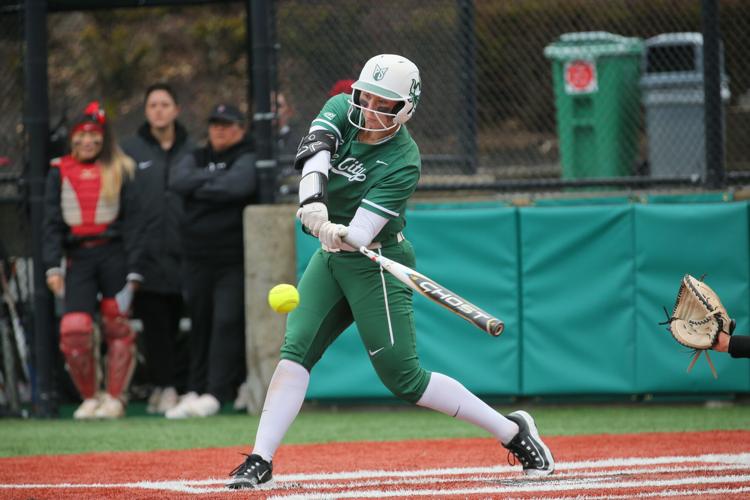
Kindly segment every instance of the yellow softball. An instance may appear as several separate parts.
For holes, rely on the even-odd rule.
[[[299,294],[295,286],[288,284],[280,284],[273,287],[268,294],[268,303],[273,310],[280,314],[289,313],[297,307],[299,303]]]

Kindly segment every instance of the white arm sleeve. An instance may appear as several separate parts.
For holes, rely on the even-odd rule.
[[[356,248],[369,245],[377,234],[381,231],[389,220],[370,211],[360,207],[357,210],[354,217],[348,227],[348,234],[346,238],[347,243]]]
[[[330,151],[325,150],[321,150],[306,161],[303,167],[301,176],[303,177],[308,173],[316,171],[321,173],[327,177],[330,164],[331,155]]]

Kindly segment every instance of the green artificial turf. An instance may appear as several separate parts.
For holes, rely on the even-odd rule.
[[[128,409],[129,417],[116,421],[72,421],[69,408],[62,414],[68,417],[55,420],[28,420],[8,419],[0,420],[0,456],[77,453],[95,451],[127,451],[216,447],[247,445],[253,440],[259,418],[226,410],[216,417],[175,421],[143,414],[143,405],[133,404]],[[542,435],[576,435],[581,434],[750,429],[750,404],[720,404],[716,409],[702,404],[639,404],[537,405],[498,406],[498,410],[504,413],[523,407],[533,414]],[[405,406],[343,408],[333,406],[305,408],[291,428],[283,443],[323,443],[337,441],[422,439],[468,437],[488,437],[487,433],[471,425],[432,411]]]

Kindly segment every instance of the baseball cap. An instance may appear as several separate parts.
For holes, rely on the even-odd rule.
[[[230,104],[220,103],[213,107],[208,119],[209,123],[214,122],[225,122],[243,124],[245,121],[245,116],[238,108]]]

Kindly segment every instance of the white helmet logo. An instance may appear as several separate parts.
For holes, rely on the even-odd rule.
[[[376,65],[373,74],[373,78],[375,81],[379,81],[383,79],[388,69],[387,67],[383,68],[382,68],[378,65]]]
[[[412,80],[409,92],[410,100],[415,106],[419,103],[419,101],[421,94],[421,82],[414,79]]]

